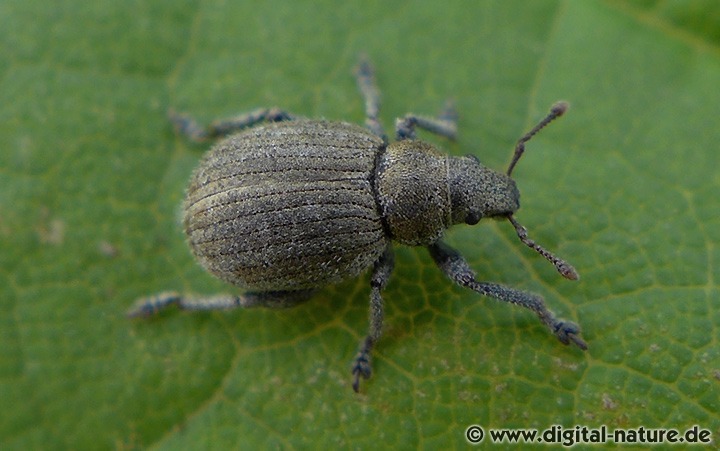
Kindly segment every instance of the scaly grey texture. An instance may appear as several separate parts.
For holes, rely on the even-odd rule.
[[[373,191],[375,159],[384,146],[381,139],[364,128],[347,123],[301,120],[269,124],[234,135],[218,143],[205,157],[191,179],[185,203],[184,226],[192,250],[202,265],[220,279],[252,291],[295,290],[323,286],[356,276],[375,262],[386,247],[387,241]]]
[[[262,108],[203,127],[190,117],[170,112],[171,120],[178,131],[195,140],[224,136],[203,158],[190,181],[184,205],[184,227],[191,248],[201,265],[220,279],[247,290],[244,294],[203,297],[167,292],[137,300],[129,316],[147,316],[171,305],[190,310],[211,310],[259,306],[272,308],[291,307],[309,299],[316,289],[351,278],[372,267],[369,329],[352,364],[353,389],[358,392],[360,379],[371,377],[371,352],[382,335],[384,304],[381,294],[394,268],[391,241],[414,246],[426,246],[438,267],[454,282],[484,295],[532,310],[561,342],[587,349],[576,324],[557,319],[540,296],[488,282],[479,282],[462,255],[442,242],[443,231],[456,224],[475,224],[484,218],[508,219],[522,242],[550,260],[564,277],[577,280],[578,275],[572,266],[535,243],[512,215],[519,209],[519,192],[510,174],[532,136],[567,110],[567,104],[559,102],[541,122],[518,141],[512,162],[506,175],[485,167],[474,157],[450,157],[431,144],[416,140],[416,127],[453,139],[456,135],[457,115],[450,101],[436,119],[410,114],[396,120],[396,142],[389,144],[379,120],[380,95],[372,65],[363,56],[355,72],[359,89],[364,97],[367,129],[349,123],[301,119],[279,108]]]

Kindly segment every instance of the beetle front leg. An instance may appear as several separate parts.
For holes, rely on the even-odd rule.
[[[383,303],[381,293],[388,281],[394,266],[394,255],[390,245],[388,245],[383,255],[375,263],[371,280],[370,310],[369,321],[370,325],[368,334],[361,343],[359,351],[355,358],[352,366],[353,382],[352,386],[355,392],[359,391],[360,376],[367,380],[371,375],[371,363],[370,354],[373,347],[382,334],[383,318],[384,320]]]
[[[447,138],[452,140],[456,139],[457,133],[457,113],[453,101],[448,100],[440,114],[435,118],[415,115],[411,113],[403,117],[396,120],[396,140],[412,139],[416,139],[416,127],[420,128]]]
[[[214,121],[209,126],[205,127],[200,124],[190,116],[170,110],[168,114],[170,119],[177,131],[187,136],[193,141],[200,142],[209,139],[225,136],[263,122],[276,122],[293,120],[297,117],[279,108],[258,108],[258,109],[233,117]]]
[[[579,337],[580,329],[575,323],[557,319],[553,313],[548,309],[542,297],[534,294],[506,287],[502,285],[476,281],[475,275],[462,255],[448,245],[439,241],[427,247],[431,255],[437,265],[447,276],[458,284],[484,295],[489,296],[501,301],[508,302],[532,310],[563,344],[573,343],[583,350],[587,350],[587,344]]]

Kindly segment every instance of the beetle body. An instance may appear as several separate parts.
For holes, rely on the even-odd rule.
[[[280,291],[316,288],[357,276],[377,261],[391,239],[407,245],[428,245],[440,239],[444,230],[457,222],[466,222],[469,214],[477,222],[484,212],[466,213],[471,202],[489,212],[492,201],[503,198],[513,212],[517,207],[518,191],[510,178],[485,168],[474,159],[448,157],[430,144],[414,140],[405,140],[386,145],[381,138],[361,127],[343,122],[300,120],[273,123],[251,129],[222,140],[208,152],[191,178],[184,206],[184,226],[192,251],[205,268],[222,280],[252,291]],[[467,192],[491,193],[493,187],[502,195],[471,200]],[[488,186],[472,189],[467,187],[467,180]]]
[[[392,242],[426,247],[437,266],[454,282],[484,295],[532,310],[561,342],[587,349],[576,324],[556,318],[540,296],[493,283],[479,281],[463,256],[442,241],[443,231],[456,224],[475,224],[484,218],[508,219],[522,242],[550,260],[564,277],[577,280],[575,269],[528,238],[526,231],[512,216],[519,208],[519,190],[510,175],[528,140],[567,109],[565,103],[557,103],[548,115],[518,141],[512,161],[505,175],[485,167],[474,157],[450,157],[430,144],[416,139],[416,127],[450,138],[455,138],[457,116],[452,106],[447,106],[436,119],[409,114],[396,120],[396,142],[389,143],[378,119],[379,101],[372,65],[362,59],[355,75],[366,103],[366,128],[342,122],[302,119],[276,108],[263,108],[203,127],[187,116],[170,114],[177,129],[196,140],[224,136],[205,156],[191,178],[184,205],[184,226],[190,246],[201,265],[217,277],[246,291],[242,294],[198,297],[169,292],[138,300],[129,316],[148,315],[171,304],[190,310],[229,309],[239,307],[290,307],[307,300],[316,289],[354,277],[372,266],[370,281],[370,326],[352,366],[353,388],[358,392],[360,379],[371,375],[370,352],[382,334],[383,308],[382,293],[394,268]]]
[[[366,129],[348,123],[315,121],[292,121],[274,123],[254,128],[221,141],[205,157],[191,179],[184,207],[184,226],[191,248],[203,266],[222,280],[253,291],[297,290],[319,287],[357,276],[377,260],[386,247],[386,237],[374,192],[377,155],[384,149],[383,141]]]

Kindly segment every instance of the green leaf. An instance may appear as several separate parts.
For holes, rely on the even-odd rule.
[[[281,448],[461,447],[467,426],[546,429],[554,424],[683,430],[696,424],[720,436],[720,382],[720,214],[720,127],[720,59],[718,50],[720,7],[713,1],[632,1],[283,2],[163,1],[147,2],[6,0],[0,4],[0,281],[0,449],[178,448]],[[361,50],[374,60],[383,97],[382,119],[389,130],[395,118],[409,111],[433,114],[448,96],[455,99],[460,116],[460,138],[454,143],[422,134],[454,155],[474,154],[492,168],[505,169],[515,141],[558,99],[570,100],[572,110],[533,140],[514,174],[524,197],[517,219],[528,227],[531,237],[570,261],[582,275],[579,282],[564,281],[548,263],[518,242],[510,224],[492,222],[449,230],[446,241],[460,249],[481,278],[541,294],[558,315],[580,323],[590,348],[586,353],[560,344],[531,313],[455,287],[436,270],[425,250],[397,247],[397,267],[387,291],[385,333],[374,353],[374,374],[357,395],[350,388],[349,364],[367,327],[368,276],[323,289],[313,301],[284,311],[255,310],[193,314],[171,310],[147,321],[129,321],[123,314],[136,298],[169,289],[200,293],[233,291],[204,272],[191,258],[177,220],[188,176],[206,148],[176,136],[166,118],[167,108],[188,111],[204,122],[260,106],[280,106],[298,114],[363,123],[363,107],[350,72]]]

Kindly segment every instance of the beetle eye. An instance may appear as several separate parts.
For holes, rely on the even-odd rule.
[[[478,212],[474,212],[472,211],[466,216],[465,221],[465,223],[469,225],[476,225],[482,218],[482,214]]]

